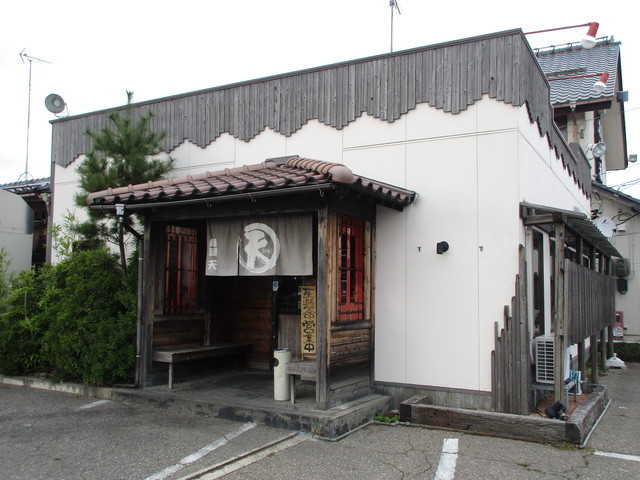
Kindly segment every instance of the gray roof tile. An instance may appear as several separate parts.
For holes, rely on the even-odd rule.
[[[601,99],[607,99],[615,96],[615,86],[617,82],[618,67],[620,51],[620,43],[608,39],[599,41],[597,45],[591,49],[585,49],[578,45],[572,44],[565,47],[541,49],[536,52],[538,60],[549,81],[551,89],[551,103],[555,105],[573,102],[577,103]],[[593,83],[598,80],[598,76],[605,72],[610,73],[606,88],[600,95],[593,90]],[[582,75],[593,75],[588,77],[578,78],[567,78]]]

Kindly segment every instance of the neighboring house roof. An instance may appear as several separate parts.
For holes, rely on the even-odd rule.
[[[46,178],[33,179],[25,181],[21,181],[4,184],[0,184],[0,190],[5,190],[20,195],[39,193],[50,193],[50,178],[46,177]]]
[[[537,50],[536,54],[539,62],[549,81],[551,89],[551,101],[553,105],[585,102],[602,99],[610,99],[616,96],[620,55],[620,43],[610,39],[600,40],[592,49],[585,49],[578,44],[573,44],[563,47],[553,47]],[[592,88],[599,75],[605,72],[609,74],[605,90],[598,95]],[[591,75],[586,77],[580,77],[584,75]]]
[[[621,170],[628,166],[627,154],[626,125],[624,107],[624,96],[618,96],[623,91],[620,52],[620,44],[611,38],[600,39],[592,49],[585,49],[578,44],[571,44],[561,47],[553,47],[537,50],[538,60],[548,79],[551,90],[551,102],[556,110],[556,115],[563,116],[572,111],[598,111],[599,139],[595,140],[607,143],[606,170]],[[609,74],[604,91],[598,94],[593,87],[603,72]]]
[[[593,182],[593,188],[594,192],[607,197],[615,200],[631,209],[635,211],[640,212],[640,200],[632,196],[625,194],[620,191],[596,182]]]
[[[192,175],[118,188],[114,188],[90,194],[87,199],[88,206],[96,208],[112,206],[119,203],[126,204],[130,210],[169,204],[208,201],[224,198],[231,201],[237,195],[260,196],[267,194],[281,194],[341,186],[373,198],[377,203],[401,210],[416,199],[417,193],[356,175],[347,167],[340,164],[307,159],[294,156],[267,160],[263,163],[218,171]]]

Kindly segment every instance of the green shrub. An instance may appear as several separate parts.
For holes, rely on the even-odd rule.
[[[12,278],[8,285],[8,293],[5,299],[4,313],[0,315],[0,372],[9,375],[32,373],[46,368],[46,362],[42,356],[42,337],[48,326],[41,314],[40,302],[48,268],[37,270],[24,271]]]
[[[8,269],[10,261],[8,260],[8,256],[4,248],[0,247],[0,315],[7,310],[7,298],[9,290],[9,285],[10,277],[8,273]]]
[[[614,350],[618,357],[625,362],[640,362],[640,343],[614,343]]]
[[[46,288],[41,300],[42,316],[50,323],[43,337],[43,353],[51,367],[55,379],[80,381],[92,384],[106,384],[131,380],[135,361],[135,333],[136,293],[133,280],[134,274],[127,278],[123,277],[116,258],[105,250],[92,250],[77,253],[54,267],[48,276]]]
[[[0,316],[0,372],[9,375],[14,375],[36,372],[46,368],[46,362],[42,356],[42,337],[48,326],[45,320],[41,315],[41,310],[39,302],[43,291],[48,269],[45,267],[39,270],[28,270],[13,277],[9,283],[9,292],[6,298],[6,312]]]

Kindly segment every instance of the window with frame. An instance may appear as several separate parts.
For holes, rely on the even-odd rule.
[[[339,238],[338,244],[339,276],[338,309],[337,321],[341,322],[362,320],[364,316],[364,285],[365,263],[364,220],[345,216],[339,216],[338,223]]]
[[[197,311],[197,297],[198,279],[197,268],[198,232],[196,228],[168,225],[165,232],[166,242],[166,247],[164,297],[164,303],[163,314],[170,314],[193,313]]]

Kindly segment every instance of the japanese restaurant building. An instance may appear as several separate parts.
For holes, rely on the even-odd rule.
[[[569,295],[556,280],[565,262],[564,249],[575,253],[568,259],[606,278],[609,259],[617,253],[589,222],[591,183],[586,156],[567,144],[554,123],[548,82],[521,30],[514,30],[321,67],[132,105],[135,116],[154,112],[154,129],[166,132],[165,149],[177,162],[170,179],[96,192],[88,197],[89,207],[141,215],[145,218],[138,330],[138,382],[142,387],[167,380],[161,352],[176,346],[236,345],[249,356],[250,369],[269,370],[275,349],[291,348],[294,360],[314,365],[304,374],[316,380],[316,406],[326,408],[375,391],[391,395],[397,403],[420,391],[439,405],[507,411],[529,408],[532,336],[559,330],[558,299]],[[69,209],[75,188],[74,167],[90,149],[89,139],[80,132],[106,126],[107,110],[53,121],[54,223]],[[505,307],[519,294],[523,301],[517,322],[522,340],[513,357],[504,356],[505,333],[512,329]],[[607,309],[571,340],[578,343],[611,320]],[[515,395],[505,391],[505,376],[519,379]],[[569,337],[561,334],[556,341],[564,355]],[[534,310],[534,293],[545,308]],[[536,262],[536,275],[525,266]],[[559,361],[556,376],[565,378]]]

